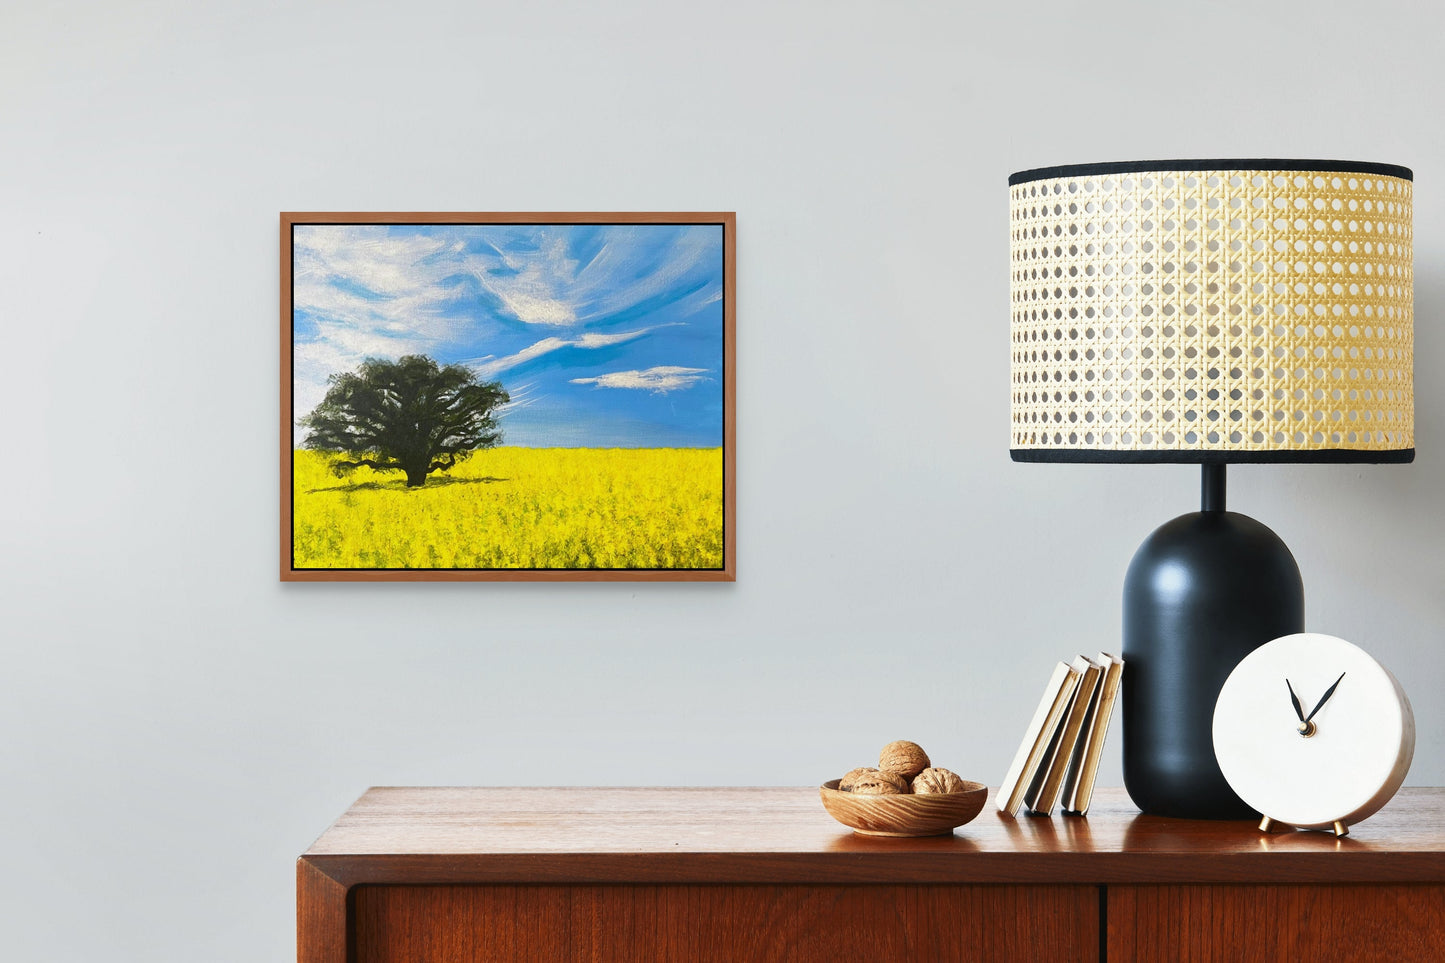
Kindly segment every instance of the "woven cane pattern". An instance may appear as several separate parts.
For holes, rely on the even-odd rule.
[[[1011,186],[1012,288],[1012,448],[1036,450],[1243,452],[1393,451],[1413,448],[1412,183],[1400,177],[1310,170],[1197,170],[1058,177]]]

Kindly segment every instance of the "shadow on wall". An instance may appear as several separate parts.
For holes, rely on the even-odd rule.
[[[1379,590],[1398,594],[1436,620],[1445,620],[1445,593],[1440,592],[1445,574],[1445,558],[1438,549],[1445,541],[1445,511],[1441,511],[1441,492],[1445,490],[1445,343],[1438,320],[1445,316],[1445,263],[1421,264],[1417,255],[1415,287],[1415,432],[1416,460],[1407,466],[1382,466],[1369,472],[1367,490],[1340,495],[1359,502],[1359,509],[1377,515],[1381,531],[1378,546],[1400,560],[1394,567],[1407,583],[1391,590],[1382,585]],[[1352,480],[1341,479],[1337,484],[1352,484]]]
[[[1426,453],[1425,463],[1445,467],[1445,460],[1440,455],[1445,442],[1445,373],[1445,341],[1440,336],[1441,327],[1436,321],[1445,315],[1445,264],[1441,264],[1437,271],[1416,279],[1415,321],[1416,395],[1415,408],[1416,446]],[[1427,487],[1438,496],[1441,486],[1438,479]],[[1438,510],[1425,513],[1437,520],[1442,514]],[[1432,500],[1434,508],[1438,508],[1438,498]],[[1421,358],[1425,359],[1424,367],[1420,363]],[[1427,322],[1421,326],[1420,318]]]
[[[1445,390],[1445,343],[1436,320],[1445,315],[1445,263],[1436,272],[1416,276],[1414,316],[1415,394],[1415,430],[1416,462],[1397,471],[1381,471],[1371,484],[1378,487],[1378,494],[1397,501],[1399,514],[1409,517],[1418,537],[1435,544],[1445,532],[1445,513],[1440,512],[1440,492],[1445,489]]]

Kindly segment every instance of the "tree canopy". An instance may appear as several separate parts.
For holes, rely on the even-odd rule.
[[[310,432],[302,444],[308,449],[338,452],[348,456],[333,463],[332,468],[339,476],[363,466],[379,471],[404,471],[408,488],[422,486],[431,472],[449,470],[476,450],[496,446],[503,436],[494,412],[510,398],[499,382],[479,382],[474,372],[460,365],[439,366],[435,360],[422,355],[408,355],[394,361],[367,358],[356,371],[332,375],[323,401],[300,422]]]

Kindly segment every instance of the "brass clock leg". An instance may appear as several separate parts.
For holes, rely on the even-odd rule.
[[[1347,826],[1341,821],[1337,820],[1333,822],[1333,832],[1336,837],[1342,837],[1347,836],[1349,831]]]
[[[1288,830],[1290,828],[1287,824],[1278,823],[1268,816],[1264,816],[1259,824],[1259,831],[1267,833],[1275,833]]]

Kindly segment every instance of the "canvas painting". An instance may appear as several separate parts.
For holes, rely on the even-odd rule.
[[[660,579],[731,580],[734,576],[733,407],[734,219],[732,214],[387,214],[284,214],[282,218],[282,578],[286,580],[403,579]]]

